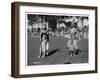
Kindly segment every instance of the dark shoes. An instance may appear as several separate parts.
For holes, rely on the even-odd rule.
[[[82,52],[80,49],[76,49],[78,50],[70,51],[69,54],[70,55],[72,56],[77,55]]]
[[[82,52],[80,49],[76,49],[78,50],[75,50],[75,55],[77,55]]]
[[[71,51],[70,50],[69,55],[73,56],[75,52],[73,51]]]

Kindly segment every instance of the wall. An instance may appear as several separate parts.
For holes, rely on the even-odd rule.
[[[16,1],[14,0],[1,0],[0,5],[0,55],[1,53],[0,60],[0,80],[17,80],[15,79],[10,77],[10,69],[11,65],[10,62],[11,64],[10,58],[11,60],[11,2]],[[99,73],[95,74],[88,74],[72,75],[66,75],[62,76],[46,77],[32,78],[28,78],[24,79],[26,78],[18,79],[19,80],[100,80],[100,68],[99,69]],[[48,3],[63,4],[67,4],[82,5],[97,6],[98,6],[99,10],[100,8],[100,0],[30,0],[28,1],[30,2]],[[100,54],[98,54],[98,59],[99,57],[98,62],[98,67],[100,67],[100,63],[99,65],[100,61]],[[98,34],[100,34],[99,31],[100,33],[99,29],[100,31],[99,27],[100,23],[98,25]],[[16,0],[17,1],[27,1],[29,0]],[[98,22],[99,20],[100,22],[100,16],[98,15],[98,20],[99,18]],[[98,42],[99,40],[100,42],[100,37],[98,37]],[[100,11],[98,11],[98,14],[99,14],[100,14]],[[100,51],[99,49],[98,53],[100,52]],[[100,45],[97,46],[100,47]],[[100,44],[99,42],[97,43]]]

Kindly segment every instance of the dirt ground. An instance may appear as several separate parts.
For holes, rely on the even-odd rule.
[[[29,66],[34,65],[45,65],[60,64],[73,64],[78,63],[76,64],[83,63],[88,63],[88,39],[81,39],[78,45],[79,47],[82,51],[80,54],[73,56],[69,55],[69,50],[65,47],[67,47],[67,41],[69,40],[63,37],[50,37],[49,44],[49,52],[48,56],[45,57],[47,58],[39,58],[40,41],[39,37],[33,37],[30,35],[28,35],[28,48],[27,48],[28,50],[27,55],[28,59],[27,61],[29,62],[27,62]]]

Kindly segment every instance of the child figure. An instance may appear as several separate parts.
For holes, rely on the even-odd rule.
[[[40,53],[39,57],[45,58],[46,56],[47,54],[48,56],[48,51],[49,47],[47,38],[47,34],[46,33],[42,33],[41,36],[41,40],[40,45],[41,43],[40,48]]]

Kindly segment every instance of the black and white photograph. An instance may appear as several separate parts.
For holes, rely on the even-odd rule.
[[[70,5],[47,4],[39,3],[16,2],[13,2],[15,3],[12,3],[12,57],[11,55],[12,61],[12,76],[17,77],[31,77],[48,76],[76,74],[93,73],[97,73],[97,23],[97,7],[93,6]]]
[[[26,29],[27,51],[27,64],[28,66],[39,65],[44,65],[61,64],[77,64],[88,63],[88,51],[89,53],[88,46],[89,42],[88,41],[89,27],[89,15],[74,15],[70,14],[60,15],[56,15],[44,14],[26,13]]]

